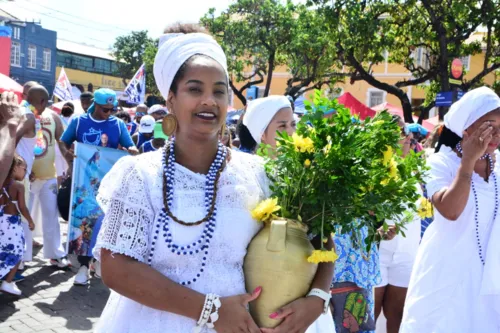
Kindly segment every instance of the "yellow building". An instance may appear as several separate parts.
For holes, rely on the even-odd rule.
[[[110,55],[111,51],[97,48],[90,46],[59,39],[57,42],[57,56],[56,81],[63,66],[72,85],[77,87],[81,91],[95,90],[101,88],[108,88],[116,91],[120,96],[125,87],[122,79],[114,74],[117,69],[115,59]]]
[[[364,81],[358,81],[353,84],[349,84],[349,77],[342,83],[337,84],[335,88],[340,88],[341,93],[349,92],[356,98],[367,106],[372,107],[387,102],[393,105],[401,107],[401,103],[397,97],[374,87]],[[399,81],[412,79],[412,75],[403,65],[388,63],[387,58],[388,54],[386,54],[386,61],[373,67],[373,75],[378,80],[390,84],[394,84]],[[485,48],[483,52],[477,55],[465,57],[461,59],[464,65],[465,72],[464,79],[469,80],[477,75],[483,68]],[[287,84],[287,80],[291,77],[286,67],[280,67],[275,70],[273,74],[273,78],[270,90],[270,94],[284,94]],[[415,86],[404,88],[413,105],[419,106],[425,98],[425,93],[423,89]],[[421,49],[417,49],[414,55],[415,61],[423,67],[430,65],[425,62],[425,50]],[[495,80],[495,73],[491,73],[484,78],[484,82],[491,85]],[[479,32],[470,37],[469,42],[482,40],[483,34]],[[242,105],[238,98],[233,98],[235,108],[241,108]],[[264,90],[266,78],[259,88],[260,92]],[[436,111],[432,109],[430,116],[434,116]],[[304,97],[307,98],[311,93],[306,93]]]

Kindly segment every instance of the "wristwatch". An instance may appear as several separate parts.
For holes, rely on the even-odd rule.
[[[329,305],[331,298],[331,294],[330,292],[326,292],[320,289],[316,288],[313,288],[307,295],[307,297],[311,296],[315,296],[320,298],[324,300],[324,305],[323,314],[324,314],[328,313]]]

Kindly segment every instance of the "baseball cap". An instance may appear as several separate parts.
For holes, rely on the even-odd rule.
[[[94,100],[92,104],[88,109],[88,113],[93,113],[93,112],[95,108],[95,104],[104,105],[114,105],[117,100],[116,99],[116,95],[115,91],[112,90],[107,88],[100,88],[94,92]]]
[[[155,119],[151,116],[147,116],[149,115],[142,117],[140,123],[139,128],[139,132],[142,133],[153,133],[155,128]]]
[[[149,108],[148,113],[149,115],[154,113],[162,111],[163,112],[167,113],[168,111],[169,110],[165,107],[159,104],[154,104],[156,105],[151,106],[151,108]]]

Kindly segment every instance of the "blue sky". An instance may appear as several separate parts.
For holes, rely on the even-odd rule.
[[[0,0],[0,8],[23,20],[41,20],[42,27],[57,31],[60,38],[96,46],[102,48],[109,48],[113,43],[116,37],[128,33],[133,30],[148,30],[152,38],[160,35],[166,25],[179,21],[194,23],[207,12],[209,8],[214,7],[219,11],[224,10],[233,1],[229,0],[169,0],[165,1],[145,0],[126,1],[112,0],[87,0],[83,1],[71,0],[25,0],[5,1]]]

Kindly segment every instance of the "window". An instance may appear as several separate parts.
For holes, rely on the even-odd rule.
[[[265,87],[266,86],[259,86],[258,89],[258,94],[257,98],[262,98],[264,97]],[[271,95],[271,91],[270,90],[268,95]]]
[[[469,71],[470,67],[470,56],[463,56],[465,57],[460,57],[460,61],[461,60],[463,65],[463,69],[466,71]]]
[[[30,68],[36,68],[36,46],[34,45],[29,45],[28,48],[27,67]]]
[[[13,27],[13,39],[15,39],[19,40],[20,38],[20,27]]]
[[[51,50],[49,49],[44,49],[43,52],[43,61],[42,70],[46,71],[50,71],[51,69]]]
[[[97,58],[95,58],[94,64],[94,68],[96,72],[108,74],[112,73],[111,72],[111,61]]]
[[[19,42],[12,42],[11,47],[11,65],[15,67],[21,67],[20,56],[20,51],[21,47]]]
[[[430,67],[430,62],[428,50],[422,47],[418,47],[416,51],[415,58],[415,64],[418,68],[418,65],[424,69],[429,69]]]
[[[369,94],[369,107],[373,107],[382,104],[384,101],[384,92],[382,91],[370,91]]]

